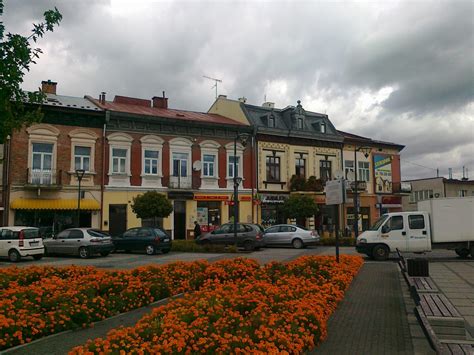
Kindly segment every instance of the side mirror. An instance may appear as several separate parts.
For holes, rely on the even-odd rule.
[[[381,232],[384,233],[388,233],[390,231],[390,227],[388,225],[384,225],[383,227],[382,225],[382,229]]]

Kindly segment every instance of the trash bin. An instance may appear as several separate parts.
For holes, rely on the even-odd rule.
[[[429,277],[429,264],[427,259],[425,258],[417,258],[413,259],[408,259],[407,262],[408,275],[410,276],[425,277]]]

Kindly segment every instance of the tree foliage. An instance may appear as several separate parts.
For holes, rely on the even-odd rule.
[[[133,198],[132,211],[136,214],[138,218],[144,219],[153,218],[161,218],[168,217],[173,210],[172,203],[168,200],[166,196],[156,191],[149,191],[141,195]]]
[[[291,195],[288,200],[287,199],[282,207],[282,210],[288,218],[292,218],[299,219],[311,217],[318,213],[318,207],[315,201],[312,197],[305,195]]]
[[[44,99],[44,94],[40,92],[26,92],[21,89],[20,85],[22,84],[25,73],[30,70],[30,64],[36,64],[35,61],[42,52],[40,48],[33,48],[34,44],[48,31],[52,32],[55,25],[59,25],[62,18],[61,14],[56,7],[54,10],[49,10],[44,13],[44,21],[33,25],[32,33],[28,37],[17,34],[5,33],[4,21],[0,21],[0,115],[1,119],[0,128],[0,143],[15,129],[19,129],[24,124],[30,124],[33,122],[39,121],[42,117],[39,105],[34,109],[25,107],[25,103],[31,103],[40,104]],[[4,1],[0,0],[0,16],[3,16]]]

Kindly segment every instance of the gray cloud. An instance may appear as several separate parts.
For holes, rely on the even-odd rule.
[[[32,1],[6,0],[4,20],[8,31],[26,33],[46,9],[58,6],[64,17],[61,26],[38,43],[45,53],[25,78],[25,89],[36,89],[41,81],[48,78],[58,81],[59,93],[79,96],[106,91],[109,98],[116,94],[148,98],[166,90],[172,107],[206,111],[214,99],[213,83],[201,76],[207,75],[223,79],[218,91],[233,98],[246,96],[250,103],[261,104],[265,97],[281,108],[302,99],[305,109],[328,113],[337,128],[383,140],[392,141],[407,145],[402,154],[403,174],[423,176],[440,168],[469,166],[474,175],[473,149],[474,135],[474,27],[473,22],[474,6],[473,2],[386,2],[379,4],[356,3],[266,2],[143,2],[50,0]],[[404,164],[403,159],[432,168],[428,170],[409,163]]]

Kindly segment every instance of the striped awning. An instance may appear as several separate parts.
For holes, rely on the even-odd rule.
[[[78,201],[74,199],[17,199],[11,202],[11,209],[32,210],[77,210],[78,205]],[[81,199],[80,206],[80,210],[100,210],[100,204],[96,200],[88,199]]]

